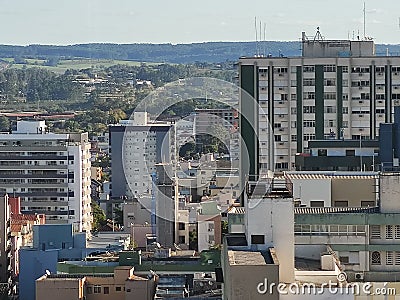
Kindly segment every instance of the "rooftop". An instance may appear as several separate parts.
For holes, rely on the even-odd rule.
[[[229,250],[228,253],[229,263],[232,265],[265,265],[266,263],[265,259],[261,252],[241,251],[237,251]]]

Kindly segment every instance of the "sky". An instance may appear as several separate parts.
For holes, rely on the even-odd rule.
[[[149,1],[139,0],[0,0],[0,44],[19,45],[39,44],[66,45],[81,43],[185,43],[215,41],[255,41],[255,19],[262,22],[261,29],[263,38],[265,25],[265,40],[286,41],[298,41],[303,30],[310,36],[314,36],[318,25],[323,36],[327,39],[348,39],[358,35],[363,36],[363,0],[282,0],[278,1],[266,0],[203,0],[199,1],[187,0],[155,0]],[[400,0],[365,0],[366,10],[366,36],[374,38],[376,43],[400,44]]]

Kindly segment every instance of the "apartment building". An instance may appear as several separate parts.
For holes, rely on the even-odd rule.
[[[7,195],[0,197],[0,225],[1,223],[0,232],[0,283],[12,284],[12,271],[11,254],[12,246],[11,242],[12,238],[11,233],[11,215],[10,206]]]
[[[45,121],[18,121],[16,130],[9,134],[0,134],[0,192],[5,193],[21,198],[21,213],[37,213],[46,215],[46,223],[74,224],[74,231],[90,231],[91,227],[90,169],[90,146],[87,133],[73,133],[57,134],[48,132]]]
[[[156,163],[174,163],[176,159],[176,149],[175,126],[170,123],[150,121],[147,112],[135,112],[132,120],[125,120],[115,125],[109,127],[110,140],[112,185],[111,193],[112,197],[147,197],[151,196],[152,184],[151,174],[156,172]]]
[[[318,31],[315,37],[309,38],[303,32],[302,41],[302,57],[245,57],[239,59],[239,82],[242,89],[240,96],[240,128],[244,143],[241,147],[249,150],[248,158],[246,153],[242,150],[242,170],[248,163],[250,167],[248,174],[256,174],[269,170],[295,170],[295,154],[307,152],[308,141],[330,139],[351,139],[356,140],[377,139],[379,124],[393,122],[393,106],[400,97],[400,56],[376,56],[374,43],[370,40],[325,40]]]

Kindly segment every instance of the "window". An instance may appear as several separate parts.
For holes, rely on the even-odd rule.
[[[400,225],[395,225],[395,229],[394,238],[396,239],[400,239]]]
[[[185,241],[185,236],[179,236],[179,243],[181,244],[185,244],[186,240]]]
[[[324,72],[336,72],[336,66],[334,65],[324,65]]]
[[[292,142],[296,142],[297,140],[297,135],[291,135],[291,140]]]
[[[335,79],[324,79],[324,86],[335,86],[336,84]]]
[[[103,290],[104,294],[109,294],[109,287],[104,287]]]
[[[93,289],[94,293],[96,294],[97,293],[101,293],[101,286],[97,285],[95,285]]]
[[[348,264],[349,262],[349,257],[347,256],[340,256],[339,258],[340,262],[344,264]]]
[[[121,286],[116,286],[115,289],[117,292],[123,291],[122,290]]]
[[[381,257],[380,252],[376,251],[374,251],[373,253],[372,251],[371,258],[371,264],[374,265],[380,265],[381,263]]]
[[[399,251],[395,251],[394,253],[395,261],[395,265],[400,265],[400,253]]]
[[[325,109],[325,113],[336,113],[336,107],[332,106],[326,106]]]
[[[341,200],[343,201],[335,201],[334,203],[336,208],[337,207],[348,207],[348,201],[347,201]]]
[[[315,66],[311,65],[307,65],[303,66],[303,71],[304,73],[311,72],[315,72]]]
[[[361,201],[361,207],[371,207],[375,206],[375,202],[373,201]]]
[[[304,99],[315,99],[315,92],[305,92],[303,96]]]
[[[393,265],[393,252],[391,251],[387,251],[386,254],[386,265]]]
[[[342,113],[344,114],[348,114],[348,107],[342,107]]]
[[[264,244],[264,237],[265,239],[264,235],[251,235],[251,244]]]
[[[386,239],[393,239],[393,226],[391,225],[386,225]]]
[[[87,294],[92,294],[93,292],[92,286],[88,286],[87,289]]]
[[[185,230],[185,223],[181,222],[179,222],[179,230]]]
[[[342,72],[344,73],[348,73],[348,66],[342,66]]]
[[[315,79],[311,78],[307,78],[303,79],[303,85],[306,86],[314,86],[315,84]]]
[[[303,123],[303,127],[315,127],[315,120],[307,120],[309,121],[304,121]]]
[[[306,113],[315,113],[315,106],[304,106],[303,108],[303,112]]]
[[[324,207],[324,201],[310,201],[310,207]]]
[[[346,156],[355,156],[355,150],[346,150]]]
[[[370,228],[370,233],[371,239],[381,239],[381,236],[380,225],[371,225]]]

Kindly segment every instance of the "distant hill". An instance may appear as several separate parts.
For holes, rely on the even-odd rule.
[[[0,45],[0,58],[27,58],[38,59],[61,58],[81,58],[102,59],[125,60],[144,62],[159,62],[180,63],[209,62],[237,61],[240,56],[254,56],[257,52],[257,47],[255,42],[206,42],[204,43],[182,44],[102,44],[81,44],[65,46],[34,45],[22,46]],[[301,54],[300,49],[300,43],[291,41],[287,42],[270,41],[258,44],[258,53],[268,55],[277,56],[281,55],[286,56],[298,56]],[[377,55],[386,55],[386,48],[391,55],[400,55],[400,45],[377,45],[376,49]]]

